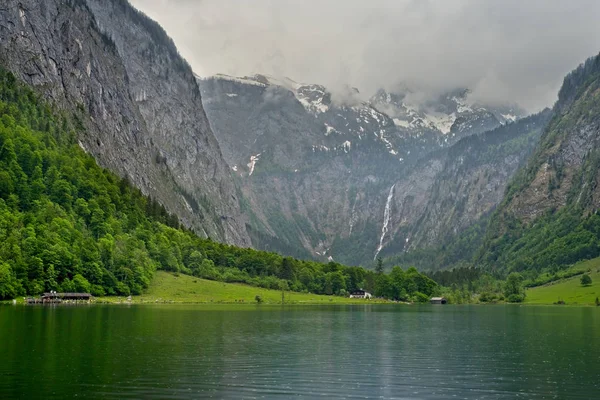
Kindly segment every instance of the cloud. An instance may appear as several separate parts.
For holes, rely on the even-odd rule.
[[[600,2],[593,0],[564,1],[558,0],[376,0],[132,0],[133,4],[163,25],[197,73],[204,76],[219,73],[235,75],[265,74],[334,87],[358,87],[363,94],[371,94],[380,87],[390,88],[403,83],[435,92],[460,87],[471,87],[475,98],[492,102],[517,102],[531,111],[552,104],[565,74],[600,50],[600,25],[596,22],[600,11]]]

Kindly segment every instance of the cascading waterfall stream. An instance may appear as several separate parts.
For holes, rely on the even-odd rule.
[[[374,258],[375,260],[383,247],[383,242],[388,230],[388,227],[391,216],[391,203],[393,199],[394,191],[396,183],[391,188],[387,198],[387,200],[384,211],[384,219],[383,223],[381,236],[380,240],[379,245],[375,254]]]

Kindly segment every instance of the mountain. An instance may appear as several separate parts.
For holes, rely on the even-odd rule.
[[[517,106],[491,106],[471,103],[469,99],[470,91],[466,89],[457,89],[439,96],[434,100],[417,101],[411,99],[420,98],[419,94],[406,88],[393,91],[380,90],[369,100],[372,106],[388,114],[393,120],[398,129],[414,136],[424,136],[429,138],[440,145],[451,145],[463,137],[484,132],[495,128],[502,124],[515,121],[524,116],[525,112]]]
[[[49,291],[90,293],[95,296],[114,295],[139,295],[148,290],[157,270],[194,275],[185,279],[192,285],[199,278],[232,283],[238,283],[279,290],[346,296],[348,291],[366,288],[381,297],[426,302],[441,290],[436,283],[414,269],[402,270],[398,268],[389,276],[360,268],[344,266],[333,262],[323,263],[298,260],[269,252],[237,247],[198,237],[191,231],[181,227],[177,217],[166,212],[165,208],[145,196],[124,179],[97,165],[93,157],[85,153],[78,142],[78,116],[55,110],[12,74],[0,66],[0,301],[29,295],[36,296]],[[246,286],[243,290],[250,293],[256,290]]]
[[[433,153],[421,160],[409,175],[395,183],[390,197],[388,228],[382,242],[384,250],[381,255],[395,256],[386,263],[415,265],[423,269],[437,269],[451,266],[464,260],[467,254],[473,254],[482,243],[482,238],[489,216],[503,200],[508,185],[519,168],[524,165],[536,146],[541,135],[552,115],[552,111],[547,109],[542,112],[499,127],[494,130],[464,138],[451,147]]]
[[[600,253],[600,217],[597,213],[600,206],[600,55],[589,59],[566,77],[553,110],[553,117],[543,134],[535,151],[525,167],[518,172],[508,188],[506,195],[491,221],[482,247],[472,261],[481,267],[504,272],[523,271],[534,276],[545,271],[552,274],[578,261],[597,257]]]
[[[447,166],[464,156],[481,157],[495,145],[504,159],[494,158],[484,169],[491,175],[468,185],[460,196],[470,196],[469,211],[476,209],[475,213],[464,216],[456,230],[465,228],[495,207],[500,200],[505,186],[538,137],[541,120],[508,123],[515,118],[508,111],[467,104],[468,90],[458,90],[419,106],[408,106],[406,95],[381,91],[368,101],[362,101],[356,89],[348,88],[344,94],[334,94],[321,85],[297,83],[289,79],[277,79],[260,75],[242,78],[219,75],[198,79],[207,115],[227,161],[235,174],[244,200],[243,210],[248,217],[253,245],[259,248],[281,251],[304,257],[331,258],[347,263],[371,264],[374,255],[406,250],[397,243],[401,237],[405,244],[415,239],[415,245],[428,245],[439,236],[445,237],[455,219],[435,219],[434,205],[426,207],[428,201],[453,202],[451,182],[456,186],[467,174],[483,172],[474,169],[443,175]],[[484,144],[474,150],[463,144],[450,151],[460,140],[498,127],[493,139],[483,139]],[[407,234],[417,230],[426,211],[433,222],[428,226],[434,233]],[[494,195],[478,197],[475,192],[489,184]],[[512,139],[519,144],[505,144]],[[441,176],[452,181],[443,182]]]
[[[190,67],[179,55],[173,43],[158,24],[144,16],[123,0],[70,0],[66,1],[8,0],[0,8],[0,63],[54,104],[79,116],[80,145],[104,166],[126,178],[146,194],[157,200],[186,225],[202,235],[229,243],[245,246],[250,244],[231,172],[221,153],[203,109],[200,92]]]
[[[203,79],[196,77],[161,27],[130,6],[126,0],[8,1],[0,10],[0,63],[62,111],[76,116],[79,146],[108,168],[135,185],[199,235],[227,243],[277,251],[304,258],[333,259],[350,264],[370,264],[376,255],[405,257],[434,248],[439,256],[450,245],[455,251],[475,229],[485,243],[476,256],[479,263],[493,265],[505,255],[527,247],[522,244],[530,226],[538,226],[556,211],[572,228],[595,213],[595,119],[581,113],[594,110],[594,92],[584,92],[593,85],[595,63],[588,62],[566,79],[552,120],[532,161],[508,184],[533,149],[551,113],[547,112],[525,119],[518,107],[472,103],[468,90],[460,88],[426,101],[416,101],[421,95],[409,89],[382,90],[366,101],[355,87],[333,92],[319,84],[304,84],[260,75],[239,78],[222,75]],[[529,265],[536,262],[529,253],[518,263]],[[512,258],[507,269],[515,268],[520,256]],[[493,229],[483,235],[488,218]],[[538,249],[550,242],[537,240]],[[446,260],[434,266],[448,266]]]
[[[235,175],[244,200],[243,209],[249,220],[250,232],[254,246],[304,257],[327,258],[334,239],[339,235],[344,236],[370,231],[372,235],[363,235],[374,244],[377,228],[371,221],[383,204],[379,204],[389,182],[405,169],[404,165],[415,161],[410,149],[420,144],[416,141],[398,136],[392,119],[363,102],[334,103],[326,89],[318,85],[300,85],[290,81],[276,83],[263,76],[242,79],[220,76],[199,80],[203,98],[203,103],[226,159]]]

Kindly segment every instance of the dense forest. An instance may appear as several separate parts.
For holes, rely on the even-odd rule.
[[[424,301],[441,290],[435,282],[412,267],[405,271],[396,267],[388,274],[356,267],[348,267],[334,262],[324,263],[302,261],[272,253],[234,247],[199,238],[192,232],[180,226],[177,218],[168,214],[160,204],[146,197],[127,181],[98,166],[93,158],[82,149],[77,138],[83,126],[77,116],[64,115],[39,99],[35,93],[16,80],[11,73],[0,69],[0,300],[26,295],[37,295],[45,291],[90,292],[95,296],[140,294],[147,288],[156,269],[188,274],[203,278],[228,282],[241,282],[260,287],[341,295],[358,288],[370,290],[378,296],[401,300]]]

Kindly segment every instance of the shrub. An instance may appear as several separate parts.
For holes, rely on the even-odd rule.
[[[487,292],[482,292],[479,297],[479,301],[483,303],[492,302],[496,300],[497,298],[496,294]]]
[[[590,276],[586,274],[583,274],[580,280],[582,286],[588,286],[592,284],[592,280]]]
[[[92,285],[90,294],[91,293],[94,297],[101,297],[106,295],[106,292],[102,286],[98,285]]]
[[[525,295],[523,294],[512,294],[507,297],[507,301],[511,303],[520,303],[524,301],[525,297]]]
[[[91,286],[89,282],[82,275],[78,274],[76,274],[73,278],[72,282],[74,286],[76,292],[86,293],[90,292],[91,288]]]
[[[117,294],[124,296],[128,296],[131,294],[130,289],[126,284],[122,282],[118,282],[116,288]]]
[[[11,268],[8,264],[4,263],[0,263],[0,300],[7,299],[11,299],[16,297],[19,293],[19,284],[15,277]]]
[[[426,303],[430,301],[430,297],[423,293],[419,292],[415,292],[414,299],[415,302],[424,303]]]
[[[60,291],[63,292],[68,293],[77,291],[76,290],[76,288],[72,281],[66,278],[60,286]]]
[[[131,294],[134,295],[141,295],[143,290],[141,285],[137,284],[138,283],[133,283],[131,286]]]

